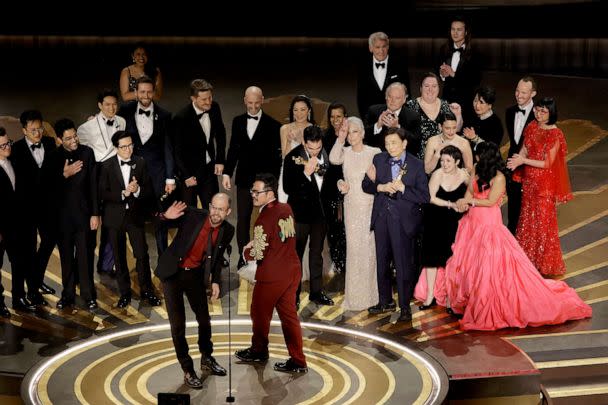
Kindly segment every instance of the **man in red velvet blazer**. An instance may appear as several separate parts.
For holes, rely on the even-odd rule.
[[[245,260],[257,262],[256,283],[254,289],[250,311],[253,333],[251,347],[235,352],[236,357],[245,362],[265,362],[268,358],[268,337],[273,311],[276,307],[278,313],[290,357],[287,361],[275,363],[274,369],[278,371],[304,373],[308,371],[302,347],[302,334],[294,299],[301,277],[300,261],[296,252],[295,224],[292,210],[288,204],[280,203],[276,200],[278,184],[276,177],[271,174],[264,173],[256,175],[251,192],[254,206],[260,207],[260,214],[254,225],[254,238],[244,249]]]

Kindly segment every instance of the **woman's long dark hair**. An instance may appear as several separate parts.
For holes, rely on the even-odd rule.
[[[506,171],[506,167],[499,150],[498,146],[492,142],[480,142],[475,149],[475,153],[478,158],[478,161],[475,168],[475,172],[477,176],[477,181],[478,189],[482,190],[489,187],[490,182],[496,175],[499,170],[503,175]]]

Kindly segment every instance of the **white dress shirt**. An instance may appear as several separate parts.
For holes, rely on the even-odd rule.
[[[45,152],[44,147],[40,141],[41,146],[38,148],[32,148],[33,143],[26,136],[25,140],[29,150],[32,154],[32,155],[40,169],[42,165],[44,160]]]
[[[253,115],[246,114],[249,116],[256,117],[259,119],[255,120],[257,119],[246,118],[247,120],[247,134],[250,140],[252,139],[259,124],[262,114],[262,110],[260,109],[257,114]]]
[[[524,109],[526,112],[523,114],[516,110],[514,121],[514,138],[516,143],[519,143],[525,127],[527,119],[534,105],[533,100],[530,100],[528,104],[524,107],[518,106],[520,109]]]
[[[0,166],[6,173],[8,177],[11,182],[13,189],[14,192],[15,188],[15,173],[11,163],[8,159],[0,159]]]
[[[116,156],[118,160],[119,165],[125,186],[125,190],[127,189],[126,188],[129,184],[131,180],[130,175],[132,166],[130,165],[124,165],[122,164],[123,160],[118,156]],[[136,198],[139,196],[141,189],[139,186],[137,192],[131,194]],[[124,201],[125,197],[124,194],[122,194],[122,198]],[[129,209],[128,203],[125,208]],[[138,182],[141,180],[137,178]]]
[[[451,67],[454,72],[456,72],[461,58],[461,52],[454,52],[452,56],[451,63]],[[464,51],[465,47],[466,49],[466,44],[463,44],[460,48]],[[454,49],[458,49],[460,47],[454,46]]]
[[[198,120],[204,132],[206,139],[207,145],[209,145],[210,141],[211,124],[210,122],[209,113],[208,111]],[[203,113],[204,111],[197,108],[193,102],[193,107],[197,115]],[[208,164],[211,160],[209,153],[206,150],[206,163]]]
[[[145,145],[146,143],[151,137],[153,133],[154,117],[154,106],[152,103],[148,108],[144,108],[141,104],[138,103],[135,114],[135,120],[138,131],[142,145]],[[149,115],[139,113],[139,109],[146,111],[150,111]]]
[[[385,60],[381,61],[376,60],[374,56],[372,59],[373,59],[373,71],[374,77],[377,83],[380,90],[382,90],[383,89],[387,73],[388,63],[388,55]],[[384,63],[384,67],[376,67],[376,63]]]

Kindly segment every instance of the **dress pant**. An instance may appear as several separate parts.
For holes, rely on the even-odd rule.
[[[268,338],[273,311],[276,307],[289,355],[298,366],[306,367],[306,361],[303,352],[302,334],[301,327],[293,298],[300,284],[300,274],[294,270],[291,274],[287,273],[282,281],[267,282],[257,281],[254,288],[250,310],[252,322],[252,350],[257,353],[268,353]]]
[[[114,257],[111,244],[109,240],[108,229],[104,226],[100,226],[100,237],[98,254],[97,269],[98,272],[111,272],[114,266]],[[95,255],[95,249],[97,245],[97,230],[91,230],[88,239],[88,244],[89,248],[88,252],[89,256],[89,267],[93,271]]]
[[[198,344],[200,353],[204,356],[211,356],[214,348],[211,339],[211,326],[206,293],[206,284],[203,279],[203,271],[201,267],[190,270],[179,269],[177,273],[162,282],[162,286],[176,355],[183,371],[194,371],[193,360],[188,353],[189,347],[186,337],[186,322],[184,298],[185,294],[198,323]]]
[[[302,264],[302,260],[307,242],[310,236],[309,249],[309,261],[310,295],[317,294],[322,291],[323,258],[322,253],[327,227],[325,223],[319,223],[305,224],[296,222],[295,228],[296,232],[296,251]],[[300,297],[301,285],[297,289],[296,302]]]
[[[415,278],[414,261],[414,247],[415,239],[408,236],[402,229],[401,221],[408,219],[392,217],[389,212],[378,217],[374,225],[374,232],[376,244],[377,278],[379,297],[379,304],[384,305],[392,302],[392,271],[389,265],[392,259],[396,272],[396,278],[399,303],[401,310],[409,310]]]
[[[149,292],[153,291],[149,261],[148,248],[145,238],[145,233],[143,225],[139,225],[135,223],[129,210],[127,210],[121,227],[117,229],[113,228],[108,228],[108,232],[114,255],[117,271],[117,280],[119,289],[121,296],[131,296],[131,287],[129,271],[126,255],[126,235],[128,234],[130,242],[136,262],[136,268],[140,293]]]
[[[11,290],[13,302],[25,297],[25,285],[27,282],[27,287],[28,291],[37,291],[32,280],[33,258],[33,253],[25,249],[28,236],[24,229],[17,229],[3,234],[3,243],[9,260],[11,264]]]
[[[89,238],[91,234],[90,230],[80,229],[61,229],[58,239],[58,247],[60,256],[62,275],[62,298],[67,301],[74,302],[76,293],[75,289],[77,282],[80,286],[80,296],[86,301],[97,299],[96,298],[93,275],[93,270],[89,263],[90,259],[88,250],[89,248]]]
[[[197,197],[201,200],[201,205],[204,209],[208,209],[210,203],[213,196],[214,195],[219,192],[218,178],[214,173],[214,163],[210,163],[202,167],[196,175],[198,185],[190,187],[184,187],[184,201],[189,205],[195,207],[197,206]]]
[[[507,206],[508,214],[508,228],[513,235],[515,235],[520,215],[522,196],[522,187],[521,183],[513,181],[509,181],[507,184],[507,190],[508,202]]]
[[[237,233],[236,231],[237,239],[237,243],[239,254],[241,254],[245,245],[250,241],[250,225],[253,208],[253,204],[250,192],[251,184],[249,187],[241,186],[237,186]]]
[[[324,201],[324,209],[327,225],[327,234],[330,256],[332,261],[336,267],[337,271],[341,272],[345,270],[346,254],[346,241],[344,220],[343,203],[342,199],[333,199]]]
[[[46,218],[46,214],[40,213],[34,218],[34,222],[27,223],[27,236],[25,248],[25,252],[31,256],[32,264],[31,274],[32,288],[28,285],[28,294],[36,294],[44,281],[44,275],[51,255],[57,241],[57,233],[56,228],[52,225],[50,220]],[[40,237],[40,243],[38,246],[37,239],[38,234]]]

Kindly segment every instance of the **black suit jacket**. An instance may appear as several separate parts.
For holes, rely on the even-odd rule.
[[[208,216],[208,211],[205,210],[188,207],[184,215],[174,222],[178,227],[178,231],[170,246],[164,251],[159,260],[159,264],[155,271],[155,275],[161,280],[165,280],[175,274],[179,271],[178,266],[189,251],[194,243]],[[232,240],[234,233],[234,227],[225,220],[220,226],[217,241],[213,249],[211,267],[212,282],[219,284],[224,252]]]
[[[195,111],[191,103],[174,115],[173,120],[173,138],[175,154],[175,162],[183,181],[195,175],[200,181],[205,173],[203,170],[206,163],[206,152],[208,152],[210,157],[210,164],[224,164],[225,160],[226,137],[226,133],[219,104],[214,101],[208,113],[211,125],[211,133],[209,137],[210,142],[208,144],[205,135]]]
[[[534,114],[531,110],[526,120],[526,123],[522,132],[519,142],[515,142],[514,132],[515,116],[516,112],[519,110],[519,106],[517,104],[507,108],[505,114],[505,126],[506,126],[510,144],[509,148],[508,157],[511,157],[513,154],[518,153],[523,145],[525,128],[530,122],[534,120]]]
[[[251,187],[257,173],[273,173],[277,179],[280,173],[281,162],[280,123],[265,113],[260,116],[260,121],[251,140],[247,133],[247,113],[234,117],[232,125],[232,133],[224,173],[232,177],[236,166],[235,184],[240,187]]]
[[[405,61],[394,56],[390,55],[386,66],[387,72],[383,87],[380,89],[374,77],[374,67],[372,63],[372,55],[369,54],[359,62],[358,67],[357,92],[357,102],[360,116],[363,117],[367,112],[370,106],[384,103],[386,99],[385,94],[386,88],[392,83],[399,82],[405,85],[410,93],[411,91],[410,86],[409,71]]]
[[[90,229],[90,216],[99,216],[99,208],[97,178],[97,166],[93,150],[87,146],[79,145],[75,151],[69,152],[62,147],[52,152],[45,161],[43,167],[43,186],[45,195],[43,209],[47,209],[55,225],[59,227],[59,231],[84,230]],[[81,160],[83,164],[81,171],[68,178],[63,177],[63,171],[66,160],[71,163]]]
[[[449,103],[455,102],[460,104],[464,111],[470,112],[472,109],[473,96],[474,90],[480,85],[482,76],[481,69],[481,58],[475,47],[467,44],[466,49],[461,55],[454,77],[446,77],[443,85],[442,98]],[[439,59],[436,65],[437,74],[442,63],[451,64],[453,52],[453,44],[445,44],[440,48],[439,55]],[[465,114],[465,119],[470,117]]]
[[[400,126],[411,133],[413,140],[406,146],[409,153],[416,155],[420,149],[421,129],[421,118],[419,113],[411,109],[404,104],[400,112],[398,119]],[[387,104],[378,104],[370,107],[365,118],[365,136],[364,140],[367,145],[378,147],[384,151],[384,136],[389,127],[383,126],[382,130],[379,134],[374,134],[374,126],[382,112],[387,109]]]
[[[2,235],[3,239],[12,236],[16,230],[22,216],[22,212],[16,191],[15,191],[9,178],[4,169],[0,167],[0,235]]]
[[[325,222],[323,202],[328,194],[331,187],[336,187],[336,183],[332,184],[324,178],[320,191],[315,184],[304,175],[304,166],[296,164],[293,158],[303,155],[304,145],[300,145],[295,148],[285,157],[283,171],[283,189],[288,195],[288,203],[292,208],[296,222],[307,224]]]
[[[122,191],[126,189],[126,185],[123,179],[118,159],[116,156],[104,161],[101,165],[99,183],[99,196],[103,203],[103,224],[107,227],[116,229],[120,228],[127,212],[127,203],[129,206],[129,210],[131,217],[137,225],[143,226],[146,214],[156,207],[151,199],[153,192],[150,179],[147,173],[146,164],[142,157],[132,156],[131,160],[134,164],[131,169],[129,179],[135,176],[140,187],[139,197],[135,197],[132,195],[123,200],[122,197]]]
[[[171,114],[154,103],[153,122],[153,133],[149,140],[143,145],[137,127],[135,117],[138,112],[138,101],[132,101],[122,106],[118,115],[122,116],[126,122],[126,131],[133,135],[134,151],[134,155],[142,157],[146,162],[148,173],[152,181],[155,193],[157,197],[164,193],[165,180],[174,178],[174,161],[172,144],[170,140],[171,118]]]
[[[25,212],[29,212],[44,215],[45,211],[39,210],[42,203],[43,189],[41,184],[42,174],[44,167],[44,162],[56,148],[55,140],[47,136],[43,136],[41,142],[45,151],[43,165],[39,168],[24,137],[13,144],[11,158],[16,176],[17,192],[20,203],[23,207]]]

